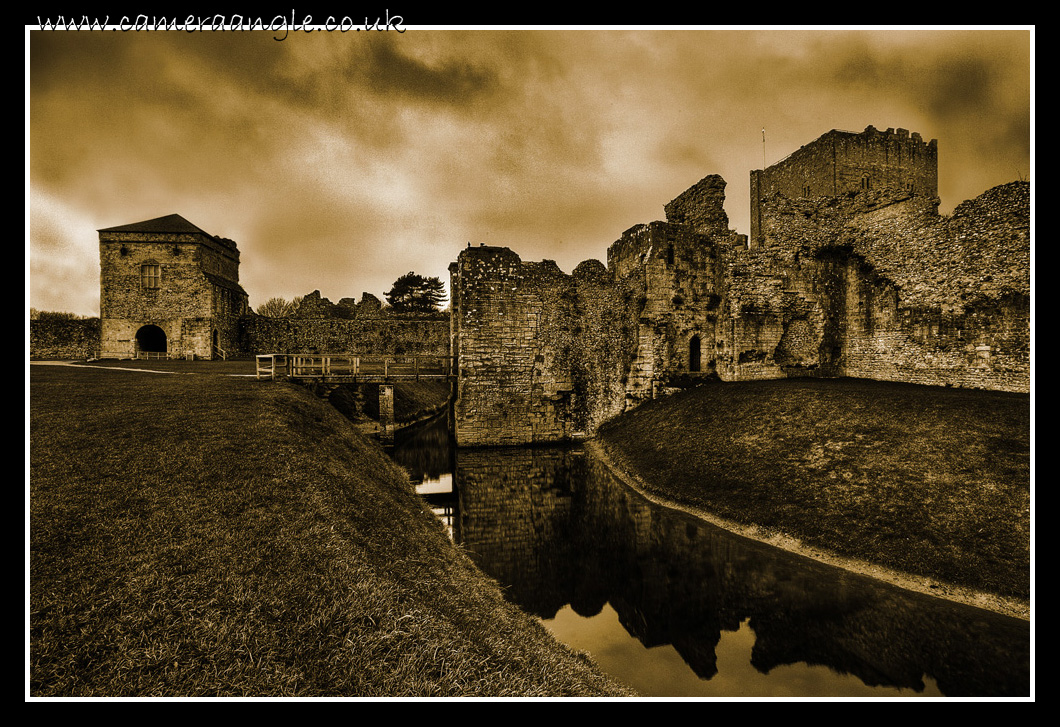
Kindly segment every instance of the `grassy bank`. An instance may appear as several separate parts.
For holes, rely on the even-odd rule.
[[[199,374],[204,373],[240,376],[254,376],[256,372],[256,361],[243,359],[202,361],[157,359],[153,360],[104,360],[70,362],[82,366],[143,370],[176,374]],[[443,407],[449,396],[449,385],[446,381],[425,380],[421,381],[400,381],[394,384],[394,409],[395,421],[400,425],[414,422],[436,413]],[[331,389],[329,400],[332,405],[352,420],[379,420],[379,385],[374,383],[354,385],[344,384]]]
[[[620,467],[639,477],[656,496],[701,509],[738,524],[759,526],[840,555],[960,586],[1018,599],[1030,598],[1030,415],[1029,396],[854,380],[802,380],[708,384],[648,403],[602,428],[598,440]]]
[[[412,489],[404,473],[334,409],[297,386],[215,375],[168,375],[32,365],[30,377],[30,693],[34,696],[587,696],[627,694],[584,659],[554,641],[541,625],[505,602],[497,585],[481,574],[452,542]]]

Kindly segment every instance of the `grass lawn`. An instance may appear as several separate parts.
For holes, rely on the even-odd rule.
[[[73,362],[80,366],[92,366],[102,368],[116,368],[161,371],[175,373],[198,374],[221,374],[253,376],[256,372],[256,361],[252,359],[212,360],[201,360],[189,361],[182,359],[126,360],[106,360],[78,361]]]
[[[1027,395],[920,386],[850,379],[830,380],[804,379],[708,384],[642,405],[602,428],[598,438],[619,465],[642,478],[659,495],[742,524],[762,526],[836,553],[1006,597],[1030,598],[1030,401]]]
[[[504,601],[500,588],[472,565],[413,491],[404,472],[330,406],[297,386],[229,376],[180,376],[54,366],[30,366],[30,621],[29,686],[31,696],[588,696],[627,695],[581,656],[556,643],[541,625]]]

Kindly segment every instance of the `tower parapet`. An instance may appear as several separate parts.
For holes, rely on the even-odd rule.
[[[870,125],[862,132],[831,130],[814,141],[801,147],[787,157],[763,170],[752,170],[750,180],[751,214],[751,242],[756,248],[768,244],[765,232],[763,201],[772,194],[790,198],[835,197],[873,191],[878,192],[886,191],[937,198],[937,140],[924,141],[919,133],[891,128],[881,131]]]

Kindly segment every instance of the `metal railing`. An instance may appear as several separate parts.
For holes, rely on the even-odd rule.
[[[365,355],[343,354],[258,354],[256,358],[257,379],[268,378],[313,379],[331,381],[383,381],[406,380],[447,379],[453,375],[453,357],[446,355]]]

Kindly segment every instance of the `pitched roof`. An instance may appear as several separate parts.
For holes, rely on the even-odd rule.
[[[177,213],[161,217],[139,222],[102,229],[97,232],[137,232],[160,233],[198,233],[210,237],[214,237],[188,221]]]

